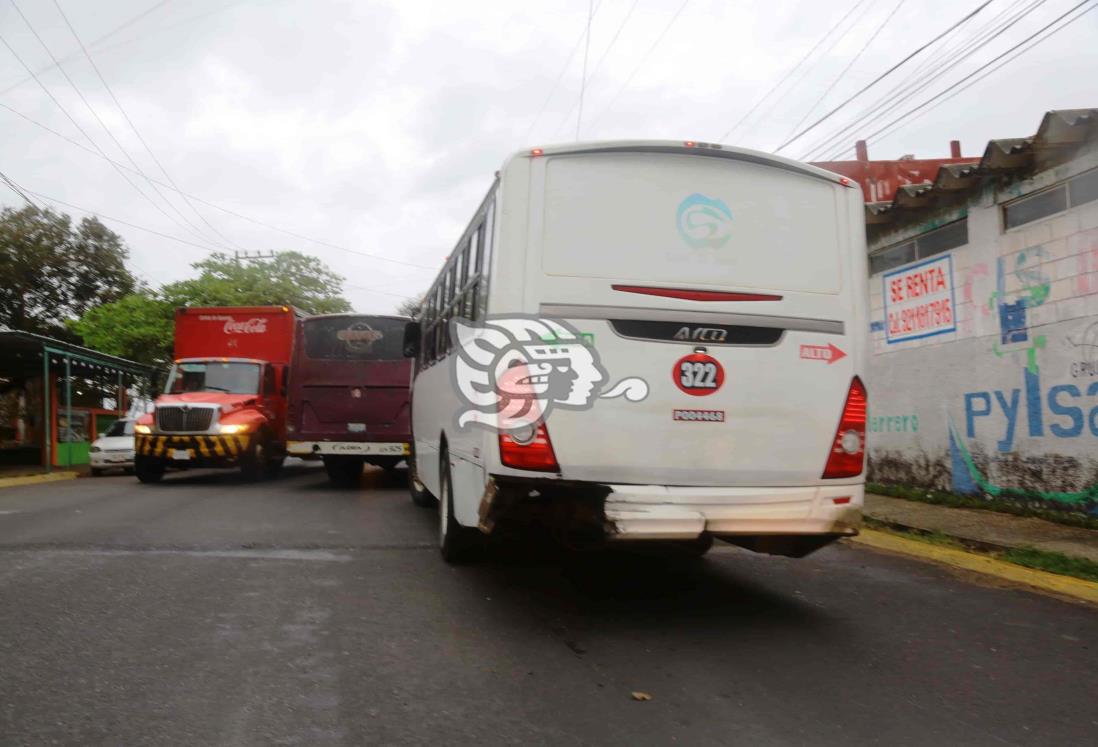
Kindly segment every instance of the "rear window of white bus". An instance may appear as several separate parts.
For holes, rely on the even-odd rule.
[[[772,167],[732,159],[666,154],[598,154],[547,158],[542,243],[542,268],[548,275],[607,278],[704,286],[715,285],[837,294],[841,287],[839,205],[836,187],[823,180]]]

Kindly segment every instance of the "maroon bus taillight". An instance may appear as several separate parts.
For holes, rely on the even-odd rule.
[[[865,458],[865,435],[867,411],[867,397],[864,385],[858,377],[854,377],[850,386],[838,428],[832,443],[822,477],[826,479],[854,477],[862,474]]]
[[[517,440],[508,433],[499,433],[499,445],[501,462],[505,466],[518,469],[549,472],[559,472],[559,466],[544,422],[539,422],[531,439],[524,441]]]

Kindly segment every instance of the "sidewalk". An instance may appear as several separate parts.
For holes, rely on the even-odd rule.
[[[1063,525],[1035,518],[1021,517],[985,510],[946,507],[866,493],[864,513],[867,517],[896,528],[929,532],[938,532],[957,539],[964,543],[992,549],[1005,549],[1029,547],[1098,562],[1098,531]]]

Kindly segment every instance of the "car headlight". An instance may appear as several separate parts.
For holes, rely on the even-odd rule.
[[[90,448],[90,453],[97,453],[101,452],[101,448],[99,446],[93,445]]]
[[[146,435],[151,433],[151,429],[149,425],[141,424],[135,424],[134,429],[135,433],[142,434],[146,434]]]
[[[249,430],[249,424],[219,424],[219,433],[227,435],[244,433]]]

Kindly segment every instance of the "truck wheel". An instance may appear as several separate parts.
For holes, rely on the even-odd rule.
[[[140,456],[135,456],[134,471],[139,481],[146,484],[157,483],[162,479],[165,471],[165,466],[163,461],[158,459]]]
[[[333,456],[324,456],[323,462],[330,481],[335,486],[341,488],[349,488],[357,486],[363,469],[364,460],[357,457]]]
[[[477,527],[465,527],[458,523],[454,513],[451,471],[447,453],[443,450],[440,467],[439,526],[439,542],[441,554],[446,562],[454,565],[463,564],[475,559],[483,543],[483,536]]]
[[[267,467],[270,459],[271,449],[269,436],[265,432],[260,432],[251,441],[246,452],[240,457],[240,468],[245,478],[251,481],[257,481],[268,476]]]
[[[285,458],[284,456],[279,456],[267,461],[264,466],[264,477],[272,478],[278,475],[283,466]]]
[[[413,502],[416,506],[427,508],[433,508],[438,505],[438,501],[425,487],[418,477],[413,458],[408,458],[408,483],[410,495]]]

